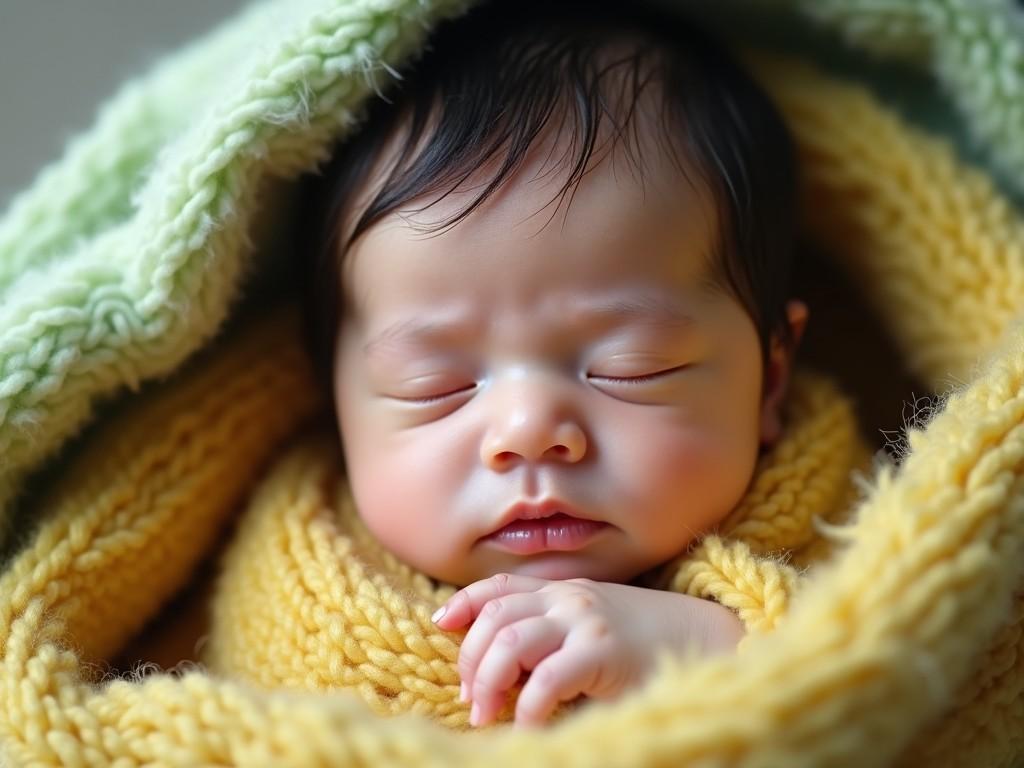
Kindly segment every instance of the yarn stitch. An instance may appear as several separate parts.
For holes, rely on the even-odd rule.
[[[926,423],[908,430],[899,468],[880,462],[855,505],[843,477],[864,458],[838,396],[822,378],[796,393],[786,439],[722,529],[657,576],[665,587],[717,600],[739,612],[750,633],[734,658],[662,659],[656,679],[616,704],[583,706],[542,732],[459,731],[463,711],[451,703],[453,637],[430,632],[429,610],[444,594],[384,556],[340,558],[349,540],[362,556],[373,551],[333,485],[326,452],[305,440],[266,471],[266,462],[318,407],[286,323],[255,326],[255,333],[108,423],[37,511],[31,539],[0,574],[0,757],[15,765],[656,765],[1014,766],[1024,753],[1024,579],[1024,335],[1018,318],[1024,290],[1021,218],[982,171],[960,165],[948,144],[910,127],[858,86],[834,81],[800,64],[752,57],[753,69],[773,93],[798,141],[804,175],[806,229],[833,253],[881,314],[908,367],[938,393],[959,382]],[[0,218],[0,504],[4,521],[27,477],[87,422],[98,399],[171,372],[208,343],[234,305],[244,274],[256,266],[249,230],[272,181],[287,181],[325,159],[331,140],[355,124],[360,106],[420,46],[431,25],[468,7],[466,1],[264,2],[125,88],[84,135]],[[1009,0],[915,2],[772,3],[809,14],[861,44],[934,72],[1011,183],[1024,187],[1021,14]],[[213,669],[102,681],[102,665],[175,593],[254,482],[260,487],[228,548],[206,658]],[[286,572],[274,583],[317,598],[246,623],[236,611],[246,592],[231,581],[244,543],[267,547],[282,529],[307,548],[303,581]],[[260,626],[308,642],[269,663]],[[268,533],[251,535],[262,509],[289,515]],[[353,595],[347,625],[328,609]],[[221,511],[203,519],[192,508]]]

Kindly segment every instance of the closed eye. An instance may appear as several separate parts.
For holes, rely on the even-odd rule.
[[[394,396],[394,399],[404,402],[416,405],[428,405],[437,403],[460,394],[467,393],[477,388],[477,384],[474,382],[461,387],[444,392],[420,397],[412,397]]]
[[[588,374],[588,379],[604,382],[608,382],[616,384],[634,385],[647,383],[660,379],[689,367],[689,363],[642,375],[637,376],[619,377],[594,374]]]

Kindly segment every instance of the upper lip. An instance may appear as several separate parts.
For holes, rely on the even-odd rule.
[[[497,523],[488,535],[495,533],[510,524],[518,520],[527,520],[547,518],[560,513],[565,515],[584,520],[591,520],[595,519],[578,511],[571,505],[559,499],[553,498],[548,498],[537,502],[527,501],[519,501],[509,507],[501,516]]]

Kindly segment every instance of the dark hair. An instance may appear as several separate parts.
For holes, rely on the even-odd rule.
[[[552,118],[569,119],[572,131],[571,173],[556,197],[560,200],[577,185],[588,168],[602,121],[607,117],[613,130],[613,147],[624,139],[629,160],[643,174],[640,141],[634,158],[628,141],[640,92],[652,81],[659,89],[662,133],[681,173],[687,174],[680,153],[702,178],[718,205],[719,230],[713,267],[715,281],[735,295],[756,325],[765,357],[772,333],[788,339],[785,309],[794,243],[795,194],[795,154],[786,128],[769,99],[718,43],[671,11],[655,12],[651,3],[566,0],[499,0],[479,5],[464,16],[438,25],[421,59],[401,74],[397,89],[370,103],[358,132],[340,142],[326,168],[304,180],[299,228],[307,287],[307,317],[317,364],[329,377],[340,313],[340,262],[349,245],[378,220],[424,194],[451,193],[486,161],[496,160],[498,169],[481,193],[461,211],[427,230],[440,231],[455,225],[476,208],[511,175]],[[341,243],[343,215],[365,184],[386,143],[401,134],[401,149],[379,189]],[[616,82],[625,98],[610,99],[608,80],[618,72],[626,76]]]

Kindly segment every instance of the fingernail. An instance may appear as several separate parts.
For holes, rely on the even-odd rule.
[[[443,605],[435,611],[431,617],[432,622],[436,623],[444,616],[447,610],[447,605]]]
[[[468,686],[466,682],[462,682],[460,686],[460,702],[468,702],[469,698]]]
[[[475,702],[474,703],[471,709],[470,718],[470,724],[474,726],[478,725],[478,722],[480,717],[479,704]]]

